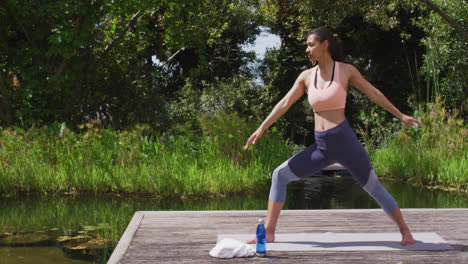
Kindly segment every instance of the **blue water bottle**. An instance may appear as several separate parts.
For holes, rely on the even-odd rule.
[[[256,256],[259,257],[265,257],[266,255],[266,231],[264,225],[264,221],[261,217],[259,220],[258,218],[258,224],[256,232]]]

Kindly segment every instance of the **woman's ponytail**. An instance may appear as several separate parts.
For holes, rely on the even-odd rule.
[[[336,35],[333,35],[333,37],[329,47],[330,53],[334,61],[342,61],[344,58],[342,42],[340,38]]]

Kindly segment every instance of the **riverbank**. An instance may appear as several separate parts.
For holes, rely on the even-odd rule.
[[[128,194],[158,197],[190,197],[237,193],[263,186],[267,183],[274,168],[288,158],[291,154],[287,145],[274,130],[268,131],[265,137],[247,151],[241,150],[250,131],[255,131],[233,115],[229,121],[226,117],[222,126],[215,120],[205,119],[201,133],[197,134],[186,128],[182,133],[149,135],[147,127],[139,126],[131,131],[118,132],[111,129],[98,129],[90,125],[83,133],[76,133],[59,124],[49,127],[36,128],[25,131],[18,129],[2,129],[0,140],[0,175],[0,193],[4,195],[14,195],[36,193],[107,193]]]

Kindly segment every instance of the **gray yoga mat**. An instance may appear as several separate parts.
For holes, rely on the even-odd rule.
[[[426,232],[412,233],[416,242],[413,245],[405,246],[400,245],[401,238],[401,234],[397,232],[387,233],[334,233],[329,232],[325,233],[309,233],[287,234],[276,234],[274,243],[267,243],[267,251],[312,251],[316,250],[331,251],[363,251],[386,250],[452,250],[455,249],[451,246],[442,238],[434,232]],[[253,234],[219,234],[217,242],[224,238],[231,238],[243,241],[251,239],[256,235]]]

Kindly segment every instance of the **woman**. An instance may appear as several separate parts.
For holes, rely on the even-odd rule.
[[[291,181],[306,177],[335,162],[339,163],[345,167],[357,181],[379,204],[398,226],[402,236],[401,245],[409,245],[415,242],[401,214],[399,207],[393,198],[380,184],[372,168],[367,154],[361,145],[345,117],[345,106],[348,83],[350,82],[374,102],[397,117],[404,123],[410,125],[421,125],[416,119],[403,114],[377,89],[362,77],[360,73],[354,66],[342,62],[342,53],[341,41],[327,28],[322,27],[312,30],[308,35],[306,52],[310,61],[319,63],[314,67],[304,71],[299,75],[292,88],[276,106],[256,131],[251,135],[246,144],[245,149],[256,142],[266,130],[290,108],[303,94],[307,92],[308,100],[314,111],[315,123],[315,143],[292,157],[274,170],[272,178],[272,185],[270,191],[266,224],[267,242],[274,242],[277,221],[286,197],[286,185]],[[255,239],[247,242],[255,244]]]

